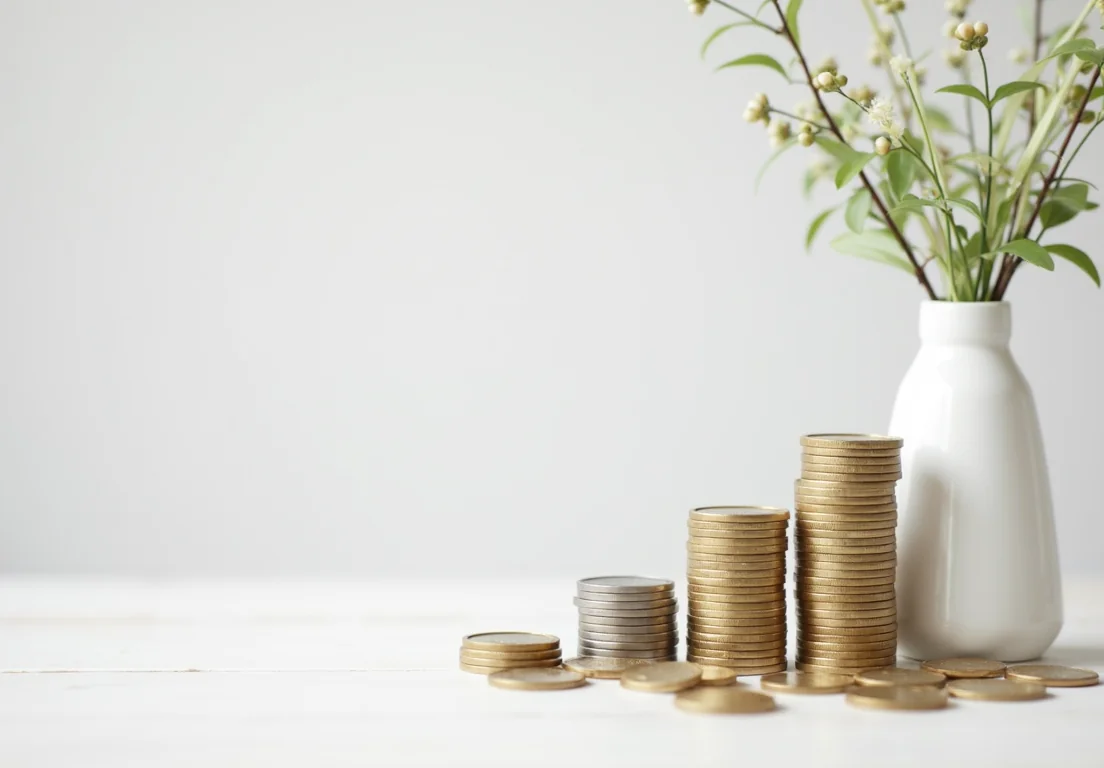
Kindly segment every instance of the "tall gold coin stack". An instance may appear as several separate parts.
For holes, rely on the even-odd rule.
[[[801,478],[795,484],[795,545],[797,564],[794,577],[798,627],[798,670],[851,673],[895,664],[897,634],[895,589],[896,557],[896,483],[901,477],[900,449],[903,441],[897,438],[854,434],[824,434],[801,437],[803,449]]]
[[[707,507],[690,512],[688,552],[688,660],[696,663],[734,668],[741,674],[751,675],[771,673],[786,670],[786,628],[785,573],[789,512],[783,509],[764,507]]]

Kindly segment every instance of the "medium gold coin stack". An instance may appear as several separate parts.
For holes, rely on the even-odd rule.
[[[795,547],[797,562],[794,579],[798,627],[798,670],[852,673],[896,663],[897,617],[895,596],[897,511],[894,488],[901,475],[900,451],[903,441],[899,438],[852,434],[823,434],[802,436],[802,473],[795,485]]]
[[[688,552],[688,609],[687,660],[695,663],[733,668],[743,675],[766,674],[786,670],[786,626],[785,573],[789,511],[767,507],[706,507],[690,512]]]
[[[506,631],[480,633],[464,636],[460,652],[460,667],[462,671],[488,675],[505,670],[524,668],[546,668],[559,667],[562,660],[559,638],[552,635],[523,632]]]

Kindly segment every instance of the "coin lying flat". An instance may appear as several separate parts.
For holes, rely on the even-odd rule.
[[[764,554],[776,554],[786,551],[788,547],[788,539],[781,539],[777,541],[769,540],[765,543],[751,543],[735,539],[733,544],[710,545],[701,543],[701,540],[690,540],[687,545],[687,552],[695,554],[743,555]]]
[[[589,592],[640,593],[665,592],[674,589],[674,582],[670,580],[636,576],[604,576],[581,579],[577,584],[579,590]]]
[[[579,640],[604,643],[647,643],[676,640],[678,636],[676,630],[657,633],[600,633],[594,632],[584,629],[579,630]]]
[[[960,698],[990,701],[1023,701],[1041,699],[1047,696],[1046,687],[1040,683],[1026,682],[995,678],[987,679],[959,679],[950,681],[947,685],[947,690],[950,695]]]
[[[589,627],[601,627],[605,626],[616,627],[618,632],[636,631],[630,627],[640,628],[642,632],[653,632],[664,631],[674,627],[677,623],[677,612],[654,617],[648,616],[633,618],[586,615],[581,615],[579,620],[581,625],[585,624]]]
[[[658,651],[670,648],[677,643],[677,635],[676,638],[665,639],[660,641],[643,642],[639,643],[625,642],[608,642],[591,640],[580,637],[578,641],[578,645],[580,652],[592,650],[629,651]]]
[[[886,573],[873,576],[860,575],[844,577],[840,577],[829,575],[821,575],[820,570],[810,571],[801,570],[794,573],[794,582],[799,585],[831,587],[877,587],[894,583],[896,574],[894,569]]]
[[[630,650],[597,648],[592,646],[580,644],[578,651],[579,655],[585,656],[631,658],[658,660],[673,660],[677,652],[676,643],[671,643],[668,647],[649,650]]]
[[[495,651],[546,650],[558,648],[560,643],[559,638],[552,635],[522,632],[487,632],[465,636],[462,641],[463,647],[482,650]]]
[[[595,624],[583,621],[579,621],[579,630],[581,634],[592,635],[646,636],[661,635],[669,635],[677,632],[678,628],[677,622],[672,621],[659,624],[628,626]],[[593,639],[604,639],[599,637]]]
[[[944,674],[925,670],[890,668],[869,670],[856,675],[855,681],[858,685],[881,687],[904,686],[941,686],[947,678]]]
[[[489,665],[469,663],[463,660],[460,661],[459,666],[461,670],[469,673],[489,675],[501,671],[521,668],[532,669],[541,669],[556,668],[560,666],[560,660],[556,659],[549,662],[517,662],[505,665]]]
[[[855,482],[884,483],[891,482],[901,479],[902,475],[901,471],[897,471],[882,473],[850,474],[835,472],[819,472],[803,468],[801,475],[802,479],[842,482]]]
[[[932,672],[940,673],[949,678],[994,678],[1001,677],[1005,671],[1005,665],[1001,662],[980,658],[969,658],[965,657],[933,660],[926,661],[921,664],[922,669]]]
[[[726,687],[699,687],[679,694],[675,697],[675,704],[679,709],[689,712],[701,714],[750,714],[768,712],[775,709],[774,698],[761,693],[740,688]]]
[[[706,648],[713,646],[722,650],[731,645],[748,643],[755,644],[761,643],[765,646],[779,644],[784,644],[786,637],[785,626],[783,625],[778,628],[770,627],[768,632],[751,631],[738,633],[729,632],[717,633],[706,633],[691,631],[686,632],[688,641],[698,647]],[[741,628],[745,630],[754,630],[754,628]]]
[[[829,456],[813,453],[803,452],[801,459],[803,464],[833,465],[849,467],[871,466],[900,465],[901,460],[899,452],[892,452],[884,456]]]
[[[717,506],[711,507],[696,508],[690,512],[690,519],[707,522],[752,521],[758,522],[777,521],[788,521],[790,516],[789,511],[781,508],[744,506]]]
[[[654,663],[647,659],[636,659],[613,657],[599,657],[585,656],[567,660],[563,664],[564,668],[583,675],[584,677],[598,679],[620,679],[624,671],[634,666]]]
[[[875,497],[894,497],[896,490],[896,480],[881,482],[866,482],[858,483],[845,481],[812,479],[803,477],[795,481],[795,494],[801,496],[854,498]]]
[[[631,690],[650,692],[674,692],[695,686],[702,679],[702,670],[698,665],[687,662],[671,661],[627,669],[621,677],[622,686]]]
[[[862,708],[901,710],[931,710],[945,708],[948,702],[948,693],[943,689],[932,686],[910,687],[906,686],[880,687],[854,686],[847,691],[846,698],[848,703]]]
[[[1096,685],[1099,681],[1099,675],[1096,671],[1058,665],[1036,664],[1025,664],[1007,667],[1005,674],[1007,679],[1025,682],[1033,682],[1040,683],[1047,687],[1079,687]]]
[[[800,694],[828,694],[845,692],[853,683],[853,676],[819,672],[808,672],[793,671],[776,673],[762,677],[760,682],[763,689],[773,691]]]
[[[759,665],[747,663],[743,660],[725,660],[697,657],[688,652],[687,657],[688,661],[697,662],[703,665],[711,665],[722,666],[734,669],[738,675],[747,676],[769,674],[786,670],[787,664],[784,659],[775,663]]]
[[[846,433],[821,433],[801,436],[800,445],[806,448],[855,448],[873,450],[899,450],[904,444],[903,439],[898,437],[870,434]]]
[[[677,614],[677,606],[673,604],[669,607],[637,610],[597,609],[579,607],[579,616],[605,618],[627,618],[632,619],[665,617]]]
[[[545,660],[559,657],[561,653],[559,648],[543,651],[527,651],[511,652],[487,651],[469,648],[461,648],[461,656],[475,663],[481,663],[480,658],[488,663],[500,661],[526,661]]]
[[[624,611],[636,611],[670,608],[677,604],[676,598],[670,597],[662,599],[643,601],[603,601],[574,597],[573,604],[578,607],[590,609]]]
[[[769,541],[784,537],[787,532],[786,523],[780,523],[776,528],[750,528],[738,527],[725,524],[714,524],[696,523],[691,520],[688,529],[690,536],[696,538],[723,539],[729,541],[738,540],[757,541]]]
[[[715,686],[741,685],[737,681],[737,672],[733,669],[719,666],[709,665],[701,665],[702,677],[698,685]]]
[[[580,687],[586,683],[586,678],[580,673],[561,668],[541,669],[524,668],[507,670],[494,673],[488,677],[488,681],[491,685],[499,688],[521,690],[559,690]]]
[[[859,458],[866,457],[900,457],[900,448],[875,448],[861,447],[857,444],[845,447],[802,446],[802,456],[851,457]]]

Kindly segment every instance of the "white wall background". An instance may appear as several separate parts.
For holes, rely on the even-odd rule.
[[[901,274],[819,248],[803,254],[804,225],[821,206],[801,200],[796,177],[809,157],[796,150],[777,165],[756,197],[751,178],[768,152],[762,131],[739,120],[749,94],[762,89],[787,106],[806,97],[767,71],[713,74],[696,56],[700,41],[727,16],[715,6],[702,21],[688,15],[682,0],[560,0],[554,3],[345,0],[2,0],[0,14],[0,568],[6,571],[173,575],[580,575],[623,570],[676,574],[682,569],[686,509],[705,503],[789,503],[804,431],[885,429],[895,388],[916,348],[917,287]],[[1081,274],[1062,264],[1054,276],[1023,268],[1014,283],[1016,355],[1034,385],[1048,442],[1064,564],[1069,573],[1100,569],[1104,296]],[[834,52],[857,84],[863,77],[868,33],[858,4],[808,1],[803,25],[814,60]],[[1026,38],[1004,0],[977,2],[1001,76],[1012,75],[1003,53]],[[1067,225],[1066,239],[1096,252],[1104,229],[1100,215]],[[713,54],[782,49],[747,29],[735,34]],[[942,2],[911,0],[931,32],[924,47],[941,46]],[[1082,171],[1102,183],[1100,143],[1085,154]],[[1069,17],[1080,1],[1049,0],[1048,14]],[[936,66],[931,86],[949,81]]]

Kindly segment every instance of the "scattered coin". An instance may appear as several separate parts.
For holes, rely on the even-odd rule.
[[[776,708],[772,697],[758,692],[732,687],[699,687],[678,694],[675,698],[676,706],[684,711],[702,714],[748,714],[768,712]]]
[[[516,651],[527,650],[532,651],[541,650],[558,649],[560,644],[559,638],[552,635],[522,632],[488,632],[465,636],[462,641],[463,647],[482,650],[495,651]]]
[[[855,681],[858,685],[880,687],[903,686],[941,686],[947,678],[941,673],[924,670],[904,669],[892,667],[883,669],[873,669],[863,672],[856,676]]]
[[[818,672],[810,672],[793,671],[770,674],[761,678],[761,687],[766,690],[799,694],[821,694],[840,693],[846,691],[853,683],[853,676]]]
[[[1001,662],[980,658],[951,658],[925,661],[921,665],[922,669],[929,671],[943,674],[948,678],[994,678],[1001,677],[1005,671],[1005,665]]]
[[[718,666],[710,665],[701,665],[702,675],[699,685],[714,686],[719,686],[740,685],[736,682],[737,678],[737,673],[735,669]]]
[[[488,682],[493,686],[506,689],[525,690],[559,690],[580,687],[586,683],[586,679],[581,673],[561,668],[542,669],[525,668],[500,671],[488,676]]]
[[[987,679],[958,679],[950,681],[946,687],[950,695],[960,698],[989,701],[1023,701],[1041,699],[1047,696],[1046,687],[1040,683],[1026,682],[995,678]]]
[[[1079,687],[1096,685],[1099,681],[1099,674],[1095,671],[1058,665],[1038,664],[1023,664],[1008,667],[1005,672],[1006,679],[1011,680],[1040,683],[1047,687]]]
[[[607,657],[599,657],[585,656],[566,660],[563,665],[567,669],[581,674],[585,677],[597,679],[619,679],[624,671],[634,666],[655,663],[651,660]]]
[[[632,668],[625,671],[621,678],[621,685],[628,689],[647,692],[675,692],[695,685],[702,679],[702,670],[698,665],[687,662],[670,661]]]
[[[846,698],[849,704],[864,708],[902,710],[932,710],[947,707],[948,695],[944,689],[932,686],[904,686],[882,687],[854,686],[847,691]]]

